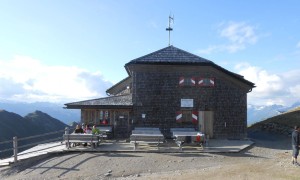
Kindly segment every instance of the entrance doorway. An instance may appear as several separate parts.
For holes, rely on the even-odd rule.
[[[209,138],[213,138],[213,129],[214,119],[214,115],[213,111],[199,111],[199,128],[201,131],[202,132],[207,136],[208,134]]]
[[[114,118],[114,137],[117,138],[128,138],[129,136],[129,112],[125,111],[115,111]]]

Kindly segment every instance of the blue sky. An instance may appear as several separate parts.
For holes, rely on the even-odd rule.
[[[156,1],[152,0],[138,1],[111,1],[93,0],[87,1],[67,0],[63,1],[55,0],[48,1],[28,0],[5,0],[0,2],[0,100],[23,101],[29,102],[42,101],[63,103],[105,96],[105,90],[113,84],[127,76],[124,65],[131,60],[168,46],[168,34],[165,30],[168,24],[168,17],[171,13],[174,17],[173,31],[171,35],[171,42],[174,46],[210,60],[227,69],[245,76],[245,78],[255,83],[257,87],[248,96],[248,103],[261,105],[279,104],[288,105],[300,100],[300,33],[300,1],[260,1],[256,0],[248,1],[219,0],[205,1]]]

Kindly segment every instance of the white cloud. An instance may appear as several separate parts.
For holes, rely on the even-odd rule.
[[[248,104],[264,105],[279,104],[286,105],[290,105],[295,102],[300,100],[300,81],[299,76],[300,70],[289,71],[281,74],[272,74],[258,67],[252,66],[246,63],[241,63],[235,67],[239,74],[243,75],[246,79],[256,84],[256,86],[251,93],[248,94]]]
[[[256,29],[255,27],[245,23],[246,22],[230,22],[226,23],[223,23],[219,25],[219,36],[226,39],[228,43],[216,45],[212,45],[205,49],[198,50],[198,53],[203,54],[210,54],[214,52],[221,52],[226,51],[230,53],[233,53],[244,49],[249,45],[255,44],[258,40],[258,36],[255,31]]]
[[[300,97],[300,84],[295,85],[294,87],[290,87],[289,90],[293,95],[294,93],[294,96]]]
[[[0,80],[1,84],[0,89],[0,99],[19,101],[36,102],[36,101],[59,102],[65,102],[81,100],[106,96],[105,90],[112,85],[112,83],[104,79],[100,72],[90,72],[84,69],[76,67],[58,66],[50,66],[42,64],[40,61],[29,57],[17,56],[14,59],[6,61],[0,59]]]
[[[234,44],[252,44],[256,43],[257,39],[257,36],[254,31],[255,29],[254,27],[247,24],[243,22],[238,23],[234,22],[229,22],[229,23],[224,25],[226,26],[221,30],[220,35],[221,37],[225,37],[226,38]]]
[[[296,46],[298,48],[300,48],[300,41],[299,41]]]

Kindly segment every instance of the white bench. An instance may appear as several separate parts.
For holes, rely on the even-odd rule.
[[[180,150],[182,150],[183,143],[184,144],[193,144],[200,145],[202,148],[205,141],[205,135],[201,133],[196,131],[194,132],[183,132],[177,131],[179,132],[174,131],[176,132],[173,132],[174,139],[176,143],[179,147]]]
[[[103,132],[108,133],[112,133],[112,126],[96,126],[98,127],[95,127],[99,129],[101,133]]]
[[[157,145],[158,148],[160,144],[164,142],[165,139],[163,135],[159,130],[159,128],[144,128],[138,127],[140,128],[135,128],[135,130],[133,130],[131,135],[130,138],[130,143],[133,143],[134,145],[134,150],[136,150],[138,146],[138,144],[153,144]]]
[[[159,128],[147,127],[135,127],[134,131],[135,130],[143,130],[148,131],[146,130],[153,131],[160,131],[160,129]]]
[[[132,134],[161,134],[161,132],[159,131],[143,130],[132,130]]]
[[[198,131],[197,131],[193,128],[170,128],[170,131],[172,135],[172,138],[175,138],[174,134],[178,134],[191,133],[198,133]]]
[[[136,150],[138,146],[138,144],[157,144],[155,145],[160,146],[158,145],[164,142],[164,136],[161,134],[132,134],[130,137],[130,143],[133,143],[134,145],[134,150]]]
[[[106,135],[102,135],[84,134],[77,134],[73,133],[71,134],[64,134],[63,137],[63,141],[65,141],[67,149],[68,147],[68,150],[71,146],[71,143],[90,143],[92,146],[94,148],[99,145],[99,144],[104,137],[106,137]]]
[[[171,133],[175,131],[178,132],[179,131],[190,132],[191,130],[191,132],[195,131],[195,128],[170,128],[170,131]]]
[[[170,137],[175,138],[174,135],[174,131],[175,133],[178,132],[195,132],[197,131],[193,128],[170,128],[170,131],[172,135],[172,136]]]
[[[112,134],[112,126],[96,126],[97,130],[98,128],[100,132],[100,134],[107,135],[107,137],[111,138]]]
[[[176,143],[179,147],[180,150],[182,150],[183,143],[184,144],[194,144],[199,145],[203,147],[203,143],[205,142],[205,135],[200,132],[196,131],[192,128],[188,129],[186,128],[178,129],[176,128],[172,129],[171,127],[170,131],[172,132],[172,136],[174,139]]]

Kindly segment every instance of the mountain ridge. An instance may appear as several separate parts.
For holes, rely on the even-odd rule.
[[[40,143],[38,142],[59,138],[61,138],[64,132],[64,128],[68,126],[59,120],[52,117],[47,114],[40,111],[36,111],[27,115],[23,117],[18,114],[4,110],[0,110],[0,142],[7,141],[11,141],[7,143],[1,144],[0,150],[8,149],[12,148],[12,141],[13,137],[18,137],[18,146],[22,146],[34,143]],[[8,151],[0,154],[0,158],[12,155],[12,151]],[[51,132],[55,133],[48,134],[41,136],[36,137],[36,135],[40,135]],[[28,146],[25,148],[19,148],[19,150],[24,150],[31,147]],[[30,136],[32,138],[26,138]]]
[[[269,118],[272,117],[276,116],[289,111],[298,107],[300,107],[300,101],[299,101],[297,102],[296,102],[290,106],[276,105],[251,105],[251,104],[247,106],[247,119],[248,125],[251,125]]]
[[[63,109],[64,105],[61,103],[40,102],[30,103],[20,102],[8,101],[0,101],[0,109],[5,109],[5,110],[10,112],[14,112],[22,116],[25,116],[30,113],[37,111],[41,111],[46,113],[52,117],[58,119],[66,124],[70,124],[70,123],[75,121],[76,122],[80,121],[80,110],[74,109]]]
[[[279,134],[290,135],[293,130],[293,127],[297,125],[300,126],[300,107],[297,107],[286,112],[266,119],[262,121],[256,123],[252,125],[248,128],[250,131],[253,130],[259,130],[277,133]]]
[[[23,117],[18,114],[4,110],[0,110],[0,141],[8,140],[12,139],[12,137],[16,136],[21,137],[25,137],[34,135],[41,134],[54,131],[62,130],[69,125],[67,125],[59,120],[52,117],[47,114],[40,111],[36,111],[32,113],[30,113],[24,117]]]

